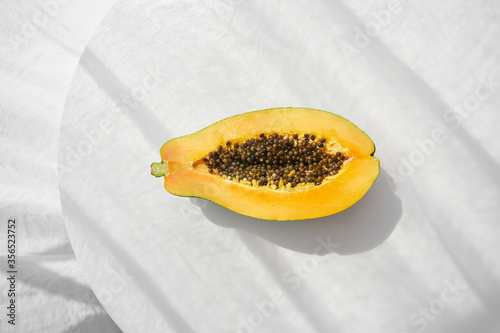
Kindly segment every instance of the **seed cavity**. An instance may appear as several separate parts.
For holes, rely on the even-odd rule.
[[[301,184],[320,185],[325,181],[327,177],[336,175],[349,157],[338,151],[334,154],[326,152],[326,139],[307,133],[302,136],[296,133],[280,135],[276,133],[268,134],[261,133],[258,137],[239,142],[226,141],[225,148],[219,146],[201,159],[208,168],[209,173],[220,176],[229,180],[246,184],[252,186],[264,186],[276,189],[287,187],[296,187]]]

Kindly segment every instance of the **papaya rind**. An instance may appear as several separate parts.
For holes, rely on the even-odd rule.
[[[357,159],[346,166],[338,175],[318,186],[313,186],[305,190],[298,187],[290,190],[275,190],[264,187],[251,187],[194,170],[190,171],[186,170],[165,178],[164,186],[167,191],[174,195],[186,197],[196,197],[208,200],[237,213],[256,218],[268,220],[301,220],[317,218],[334,214],[347,209],[361,199],[371,187],[379,175],[380,171],[379,159],[373,157]],[[180,187],[176,185],[183,183]]]
[[[160,152],[163,160],[179,162],[186,162],[199,160],[208,152],[228,141],[241,141],[259,134],[265,129],[266,133],[283,132],[309,132],[318,136],[326,137],[338,141],[342,147],[347,147],[350,155],[359,156],[369,156],[375,152],[375,145],[369,136],[346,118],[326,111],[311,108],[283,107],[248,112],[223,119],[204,128],[194,133],[169,140],[161,147]]]

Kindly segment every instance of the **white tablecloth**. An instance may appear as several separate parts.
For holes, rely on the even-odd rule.
[[[126,1],[115,3],[91,38],[92,32],[111,4],[74,2],[40,9],[38,2],[2,9],[2,68],[1,177],[2,222],[14,217],[18,224],[18,328],[19,332],[118,331],[99,302],[124,332],[176,332],[500,332],[500,286],[499,244],[500,140],[496,134],[500,102],[500,7],[496,1],[479,2],[355,1],[278,2],[225,0],[207,1]],[[203,201],[174,197],[163,191],[161,182],[148,174],[148,164],[159,159],[158,149],[167,139],[190,133],[232,114],[278,106],[306,106],[335,112],[351,120],[369,134],[376,144],[383,172],[366,197],[350,209],[332,217],[312,221],[279,223],[245,218]],[[24,24],[33,20],[44,26],[34,31]],[[12,329],[2,316],[2,328]],[[7,228],[1,227],[2,245]],[[6,286],[2,275],[2,298]],[[4,246],[1,259],[5,266]]]
[[[57,156],[60,121],[67,91],[80,56],[93,32],[114,1],[34,1],[5,2],[0,5],[0,211],[0,304],[2,309],[0,317],[0,332],[117,332],[121,331],[105,311],[90,288],[83,272],[75,257],[65,229],[59,197],[57,169]],[[7,280],[7,224],[9,219],[16,219],[16,239],[16,315],[15,326],[8,323],[8,290],[11,284]]]

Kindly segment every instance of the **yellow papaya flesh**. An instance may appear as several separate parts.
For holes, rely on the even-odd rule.
[[[152,164],[151,171],[154,176],[163,177],[165,189],[174,195],[204,198],[235,212],[256,218],[272,220],[298,220],[316,218],[337,213],[353,205],[367,192],[379,175],[380,167],[379,160],[374,156],[375,146],[367,135],[347,119],[328,112],[314,109],[289,107],[270,109],[245,113],[221,120],[195,133],[168,141],[160,148],[161,162]],[[298,157],[292,154],[297,151],[301,152]],[[228,163],[233,165],[224,165],[223,160]],[[333,158],[336,162],[329,163]]]

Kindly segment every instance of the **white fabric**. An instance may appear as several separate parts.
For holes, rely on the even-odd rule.
[[[498,219],[500,144],[495,132],[499,119],[500,91],[500,5],[496,2],[351,1],[279,2],[227,0],[201,1],[150,1],[126,0],[112,7],[87,45],[71,82],[62,118],[59,152],[60,195],[69,237],[78,261],[100,303],[124,332],[493,332],[500,331],[500,280]],[[158,148],[169,139],[194,132],[222,118],[243,112],[279,106],[303,106],[327,110],[346,117],[372,136],[384,171],[366,197],[345,212],[323,219],[293,222],[261,221],[243,217],[202,200],[174,197],[162,189],[162,181],[149,175],[149,163],[159,160]],[[55,154],[59,111],[37,112],[28,108],[50,108],[50,102],[61,100],[73,71],[67,65],[64,80],[53,83],[53,70],[41,71],[39,86],[34,85],[21,66],[9,81],[2,76],[2,91],[15,91],[1,112],[27,127],[16,137],[21,125],[2,132],[4,155],[12,154],[3,177],[2,199],[5,207],[24,220],[36,213],[40,222],[24,232],[39,254],[55,244],[67,249],[66,235],[48,230],[60,221],[55,174]],[[34,290],[21,304],[57,288],[40,288],[32,278]],[[81,299],[61,290],[66,306],[75,306]],[[13,59],[23,64],[50,58],[46,53],[37,57]],[[48,312],[41,312],[25,323],[33,325]],[[75,324],[82,319],[76,315],[63,315]],[[56,260],[52,271],[62,275]],[[102,332],[112,329],[104,320]],[[30,144],[25,151],[18,140]],[[70,281],[83,281],[76,273]],[[66,272],[79,269],[68,264]],[[86,311],[102,311],[91,305]],[[25,89],[32,92],[25,102]]]
[[[57,173],[57,158],[59,125],[67,90],[80,56],[89,38],[114,1],[17,1],[0,3],[0,215],[0,332],[51,332],[121,332],[100,304],[91,289],[74,255],[63,220],[59,196]],[[8,323],[8,291],[10,284],[7,280],[7,224],[9,219],[16,219],[16,313],[15,327]]]

